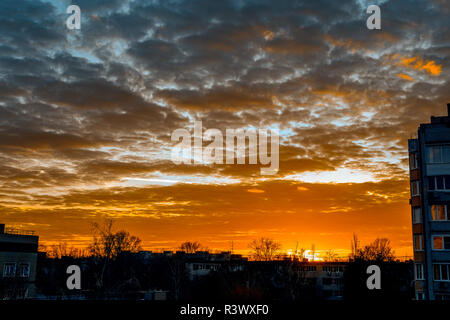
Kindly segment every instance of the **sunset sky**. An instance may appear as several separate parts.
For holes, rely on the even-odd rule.
[[[335,249],[341,256],[347,252],[354,232],[364,245],[378,237],[389,237],[398,255],[412,255],[412,243],[409,202],[407,139],[413,137],[420,122],[428,122],[431,115],[445,115],[446,104],[450,99],[450,2],[445,0],[337,1],[276,0],[194,1],[105,1],[83,0],[74,1],[81,9],[81,30],[67,30],[66,25],[68,1],[19,1],[1,0],[0,5],[0,222],[12,227],[35,230],[43,244],[64,243],[83,247],[91,240],[92,223],[112,218],[117,229],[124,229],[142,239],[144,248],[151,250],[176,248],[185,240],[198,241],[210,249],[230,250],[232,241],[236,251],[244,252],[252,239],[263,236],[280,241],[285,251],[299,246],[309,250],[314,243],[317,250]],[[171,133],[178,128],[192,129],[194,120],[202,120],[203,128],[260,128],[277,129],[280,134],[280,163],[277,175],[261,176],[259,165],[176,165],[171,160]],[[382,30],[367,30],[368,4],[379,4]]]

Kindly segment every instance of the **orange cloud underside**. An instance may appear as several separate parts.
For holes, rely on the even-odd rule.
[[[414,81],[414,78],[409,75],[401,73],[398,73],[397,76],[398,77],[402,79],[410,81]]]
[[[425,60],[419,57],[408,57],[396,55],[392,55],[392,59],[397,60],[397,65],[417,70],[423,70],[434,76],[440,75],[442,71],[442,65],[436,64],[435,61],[431,60]]]

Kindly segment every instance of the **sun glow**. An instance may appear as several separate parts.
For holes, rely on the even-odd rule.
[[[309,261],[324,261],[324,259],[320,257],[318,252],[314,252],[311,250],[305,250],[303,253],[290,249],[287,251],[287,255],[291,258],[303,259],[307,259]]]
[[[292,180],[296,180],[308,183],[360,183],[372,181],[376,180],[372,173],[370,172],[359,170],[354,170],[346,168],[339,168],[334,171],[321,171],[317,172],[313,171],[308,171],[301,173],[293,175],[286,176],[285,179]]]

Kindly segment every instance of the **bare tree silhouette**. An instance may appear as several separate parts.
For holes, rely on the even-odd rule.
[[[357,236],[354,232],[352,237],[351,244],[351,258],[354,259],[355,259],[358,253],[359,249],[359,241]]]
[[[333,250],[335,249],[330,249],[326,251],[325,256],[326,254],[325,259],[325,261],[332,261],[336,260],[337,256],[337,253]]]
[[[356,255],[356,259],[367,261],[395,261],[395,253],[390,243],[390,240],[386,238],[378,238],[368,245],[364,246],[364,248],[358,250]]]
[[[91,245],[89,245],[88,249],[91,255],[103,262],[100,274],[97,279],[98,287],[103,288],[103,283],[105,271],[109,262],[114,259],[123,252],[137,252],[141,250],[141,241],[138,237],[132,236],[127,232],[123,230],[116,232],[113,231],[113,220],[106,220],[102,226],[94,222],[93,226],[94,230],[93,241]]]
[[[259,239],[254,240],[248,245],[251,250],[251,254],[254,259],[258,261],[270,261],[275,259],[281,248],[281,243],[276,242],[272,239],[262,237]]]
[[[201,248],[201,244],[199,242],[195,242],[187,241],[183,243],[182,243],[180,247],[180,249],[186,253],[190,253],[189,254],[197,252]]]

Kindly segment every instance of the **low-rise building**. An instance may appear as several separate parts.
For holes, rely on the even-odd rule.
[[[0,224],[0,299],[24,299],[34,297],[35,293],[36,267],[37,261],[38,241],[39,237],[35,235],[33,231],[23,231],[10,228],[6,228],[4,224]]]
[[[305,278],[313,280],[316,286],[317,295],[329,300],[343,300],[344,284],[344,272],[348,262],[308,262],[300,268],[304,274]]]
[[[221,268],[226,266],[231,272],[238,271],[243,271],[245,263],[248,260],[240,255],[232,254],[229,252],[214,253],[210,253],[205,251],[199,251],[192,254],[184,254],[185,259],[186,261],[185,265],[187,274],[190,280],[196,279],[196,278],[210,274],[213,271],[217,271]]]

